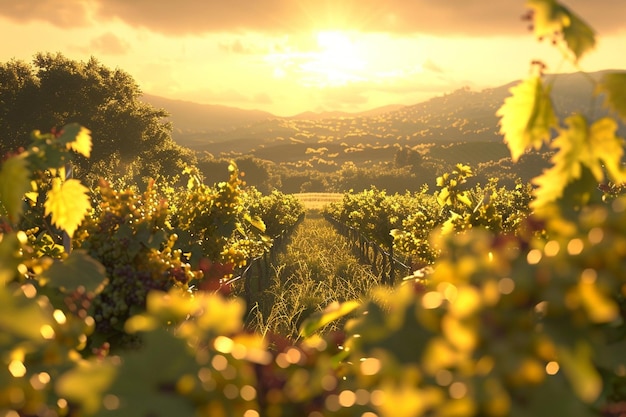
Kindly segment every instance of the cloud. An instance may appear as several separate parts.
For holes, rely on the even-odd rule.
[[[239,32],[292,33],[300,30],[351,29],[369,32],[408,33],[427,33],[435,35],[447,35],[488,36],[525,34],[525,24],[519,20],[525,10],[524,1],[494,0],[460,0],[452,1],[430,0],[245,0],[209,0],[201,2],[194,0],[179,0],[174,3],[160,0],[0,0],[0,14],[18,22],[46,21],[60,27],[76,27],[109,19],[122,21],[131,26],[147,28],[152,31],[175,36],[222,32]],[[622,0],[563,0],[564,4],[587,21],[603,35],[626,29],[626,2]]]
[[[433,61],[431,59],[427,59],[422,65],[423,69],[429,71],[437,73],[442,73],[444,72],[442,68]]]
[[[87,1],[75,0],[0,0],[0,15],[7,17],[12,20],[17,22],[26,23],[34,21],[41,21],[48,22],[56,26],[64,28],[70,28],[88,26],[89,22],[91,0]]]
[[[224,41],[219,43],[219,48],[223,51],[236,54],[242,54],[246,55],[257,54],[264,54],[268,53],[269,49],[265,47],[260,46],[253,42],[239,38],[232,41]]]
[[[130,45],[124,40],[110,32],[104,34],[91,40],[90,45],[89,51],[107,55],[123,55],[127,53],[130,49]]]

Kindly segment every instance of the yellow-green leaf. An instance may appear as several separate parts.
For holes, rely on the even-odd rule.
[[[0,169],[0,202],[4,207],[11,221],[16,222],[22,214],[24,197],[27,192],[31,191],[30,174],[27,161],[22,155],[10,158],[3,163]]]
[[[38,343],[43,343],[45,340],[44,334],[49,335],[55,320],[46,308],[50,306],[45,304],[39,305],[37,299],[29,298],[22,293],[13,291],[8,287],[0,286],[0,329],[2,329],[2,337],[3,341],[12,340],[14,347],[18,346],[17,342],[24,340],[28,340]],[[40,303],[46,303],[42,299]],[[3,344],[3,351],[5,347]]]
[[[76,403],[81,404],[85,412],[90,415],[95,414],[101,407],[103,394],[111,385],[118,371],[112,361],[106,360],[103,361],[97,360],[79,362],[76,367],[61,375],[57,381],[55,387],[57,393],[61,396]]]
[[[561,174],[554,166],[549,169],[544,171],[541,175],[533,179],[532,181],[537,187],[533,192],[534,198],[530,205],[534,209],[546,206],[548,204],[560,198],[563,194],[563,192],[568,183],[567,181],[567,177]]]
[[[82,285],[88,291],[92,292],[97,290],[104,280],[106,271],[103,265],[91,257],[83,250],[74,250],[68,257],[61,261],[56,261],[52,266],[42,273],[42,277],[49,280],[49,285],[62,290],[70,292]]]
[[[91,207],[90,200],[88,194],[89,190],[85,187],[76,179],[70,179],[64,182],[59,178],[54,178],[52,184],[52,188],[48,193],[46,201],[44,205],[45,211],[45,215],[51,215],[53,224],[64,230],[71,236],[80,224]]]
[[[624,140],[616,135],[618,126],[615,120],[609,117],[605,117],[593,123],[590,129],[590,136],[588,150],[592,152],[595,159],[590,167],[593,171],[597,172],[596,179],[601,182],[605,177],[602,168],[606,169],[608,176],[615,182],[619,184],[626,182],[626,173],[623,168],[621,163],[624,150]]]
[[[605,105],[615,111],[622,119],[626,120],[626,73],[611,73],[603,76],[597,87],[597,93],[605,94]]]
[[[581,177],[583,170],[583,166],[587,167],[597,182],[601,182],[606,178],[605,169],[610,178],[617,183],[626,182],[626,173],[621,165],[624,144],[622,139],[616,136],[617,124],[613,119],[606,117],[598,120],[589,126],[585,117],[579,114],[574,114],[566,119],[567,129],[562,129],[551,145],[557,150],[551,161],[554,165],[532,181],[538,187],[535,191],[535,201],[531,204],[535,207],[540,207],[561,197],[566,186]]]
[[[569,49],[575,56],[576,60],[580,59],[583,54],[593,49],[596,43],[595,36],[593,29],[573,13],[569,13],[570,23],[563,28],[563,33],[564,39]]]
[[[551,135],[551,128],[557,127],[557,121],[549,94],[549,89],[544,88],[541,77],[535,76],[520,83],[510,89],[512,95],[507,98],[496,114],[500,118],[500,133],[504,135],[504,139],[508,146],[513,160],[517,161],[526,150],[532,147],[539,150],[544,142],[549,142]]]
[[[458,201],[469,207],[472,207],[473,204],[467,192],[465,191],[463,192],[458,193],[457,197],[456,197]]]
[[[316,313],[307,318],[301,327],[300,334],[305,337],[310,336],[323,327],[331,322],[340,318],[350,313],[360,306],[359,301],[348,301],[341,303],[332,303],[321,312]]]
[[[71,149],[80,154],[89,157],[92,149],[91,131],[76,123],[71,123],[64,127],[59,138],[60,142],[66,145],[67,149]]]
[[[252,226],[254,227],[262,233],[266,231],[266,226],[262,219],[258,216],[252,216],[248,213],[245,213],[244,216],[245,220]]]
[[[595,45],[595,34],[592,28],[586,24],[583,20],[573,13],[566,7],[562,5],[556,0],[527,0],[527,6],[533,10],[533,22],[534,34],[538,39],[542,39],[546,37],[551,38],[557,34],[561,34],[568,48],[572,53],[576,61],[585,53],[592,49]]]
[[[587,342],[579,341],[573,351],[566,347],[558,348],[558,358],[567,377],[575,392],[581,400],[587,403],[592,403],[597,399],[602,390],[602,380],[592,360],[593,353],[591,348]]]

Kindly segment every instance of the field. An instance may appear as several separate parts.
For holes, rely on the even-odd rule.
[[[322,209],[326,206],[331,203],[338,202],[343,198],[343,194],[339,193],[297,193],[292,195],[297,198],[304,206],[306,210],[318,210]]]

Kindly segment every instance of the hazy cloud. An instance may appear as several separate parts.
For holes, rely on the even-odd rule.
[[[423,69],[429,71],[437,73],[442,73],[444,72],[442,68],[430,59],[428,59],[422,64]]]
[[[90,45],[89,52],[97,52],[102,54],[113,55],[123,55],[127,53],[130,49],[129,43],[110,32],[108,32],[100,36],[91,40]]]
[[[17,22],[45,21],[59,27],[69,28],[85,26],[89,26],[90,6],[95,6],[95,0],[0,0],[0,15],[4,16]]]
[[[241,39],[237,39],[230,42],[220,42],[219,47],[222,51],[238,54],[264,54],[268,53],[268,48],[261,47],[257,45],[245,41]]]
[[[179,0],[174,2],[159,0],[0,0],[0,14],[16,21],[46,21],[60,27],[84,26],[90,20],[119,19],[132,26],[144,27],[152,31],[170,35],[199,34],[213,32],[229,32],[244,31],[286,33],[309,29],[348,28],[372,32],[407,33],[428,33],[439,35],[493,36],[504,34],[525,34],[525,25],[519,18],[524,12],[524,1],[496,0],[257,0],[209,0],[201,2],[194,0]],[[626,29],[626,0],[563,0],[564,4],[580,15],[602,34]]]
[[[263,104],[273,104],[273,100],[268,93],[259,93],[254,96],[252,100],[254,103]]]

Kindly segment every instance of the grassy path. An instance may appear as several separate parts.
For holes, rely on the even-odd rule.
[[[374,275],[369,267],[361,264],[352,254],[345,238],[337,233],[331,224],[314,212],[308,212],[307,216],[294,233],[284,252],[280,254],[271,274],[271,284],[265,291],[254,295],[248,320],[250,327],[261,333],[272,332],[291,338],[297,338],[299,327],[303,320],[313,312],[321,310],[334,301],[342,301],[362,298],[379,282],[379,278]]]

